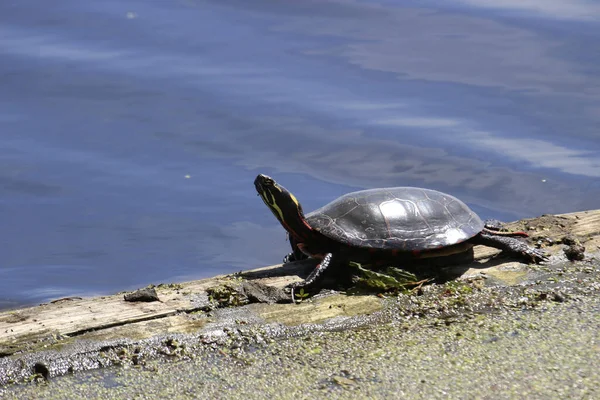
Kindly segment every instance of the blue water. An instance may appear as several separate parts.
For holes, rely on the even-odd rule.
[[[204,277],[277,263],[288,250],[284,232],[256,194],[252,182],[257,173],[270,174],[295,194],[308,212],[351,190],[384,186],[420,186],[446,191],[466,201],[485,218],[509,219],[600,208],[600,8],[595,2],[501,1],[466,0],[374,1],[348,0],[326,1],[142,1],[25,0],[0,2],[0,309],[67,296],[103,294],[157,283]]]

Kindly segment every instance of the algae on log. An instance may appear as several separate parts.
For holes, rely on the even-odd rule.
[[[193,317],[193,312],[209,308],[207,289],[242,279],[249,279],[267,285],[280,288],[301,279],[298,274],[303,275],[315,264],[314,259],[283,265],[279,264],[242,273],[171,285],[158,285],[156,289],[160,301],[150,302],[126,302],[121,294],[92,298],[74,298],[60,299],[47,304],[0,313],[0,357],[33,348],[39,343],[48,340],[79,336],[98,337],[100,332],[105,332],[110,337],[144,337],[167,332],[179,332],[186,333],[198,328],[202,323]],[[596,252],[600,247],[600,209],[555,216],[547,215],[537,218],[519,221],[508,225],[510,229],[527,230],[533,243],[538,242],[551,254],[564,258],[562,251],[565,237],[574,237],[591,252]],[[470,264],[457,267],[461,274],[474,274],[485,273],[498,279],[507,285],[518,283],[527,272],[527,265],[505,259],[490,259],[501,251],[483,246],[474,246],[474,261]],[[355,296],[342,307],[334,315],[354,315],[358,312],[368,312],[377,309],[375,296]],[[266,320],[289,323],[286,314],[298,312],[293,304],[264,306],[273,312],[265,311]],[[302,312],[315,314],[306,316],[305,320],[320,320],[319,312],[332,317],[331,310],[317,307],[305,307]]]

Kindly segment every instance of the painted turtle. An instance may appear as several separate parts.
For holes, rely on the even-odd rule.
[[[538,262],[548,259],[543,251],[529,246],[513,236],[527,236],[526,232],[499,232],[496,226],[487,225],[463,202],[450,195],[433,190],[409,187],[380,188],[349,193],[310,213],[305,216],[296,197],[268,176],[259,174],[254,183],[258,194],[289,234],[293,252],[286,257],[286,261],[298,260],[308,257],[320,259],[320,263],[304,281],[293,284],[292,289],[306,286],[314,282],[328,266],[334,263],[388,261],[395,259],[437,257],[468,251],[474,244],[482,244],[525,256],[530,261]]]

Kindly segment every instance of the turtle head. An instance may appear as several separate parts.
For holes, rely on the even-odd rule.
[[[277,183],[270,177],[259,173],[254,182],[258,194],[287,231],[291,234],[298,238],[306,237],[307,231],[311,229],[306,222],[301,206],[295,196],[282,186]]]

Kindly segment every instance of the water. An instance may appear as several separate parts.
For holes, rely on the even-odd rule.
[[[0,309],[67,296],[103,294],[157,283],[204,277],[277,263],[288,250],[283,230],[256,195],[252,183],[257,173],[269,173],[296,195],[308,212],[349,191],[369,187],[415,185],[446,191],[466,201],[484,218],[514,219],[542,214],[600,208],[600,173],[600,7],[591,2],[502,1],[490,3],[482,0],[402,2],[345,0],[331,1],[105,1],[57,0],[51,6],[40,0],[0,2]]]

